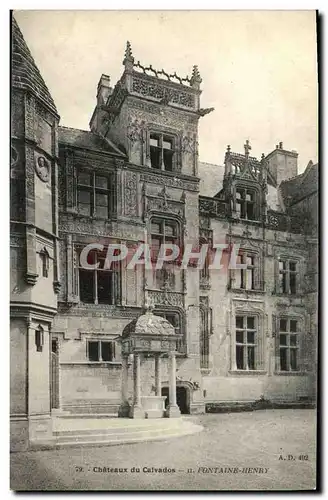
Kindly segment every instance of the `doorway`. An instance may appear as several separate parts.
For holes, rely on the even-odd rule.
[[[177,386],[176,390],[177,398],[177,404],[180,410],[181,414],[190,414],[188,389],[186,387],[182,386]],[[166,396],[165,405],[165,409],[166,409],[169,403],[169,388],[167,387],[163,387],[161,391],[162,396]]]

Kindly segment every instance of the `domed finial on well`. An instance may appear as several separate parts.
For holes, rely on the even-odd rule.
[[[194,65],[193,67],[192,76],[190,80],[190,85],[195,88],[198,89],[200,88],[200,84],[202,81],[201,77],[200,76],[199,70],[197,65]]]
[[[132,69],[133,67],[134,62],[134,58],[132,54],[132,50],[131,45],[129,41],[127,41],[124,59],[123,61],[123,65],[127,68]]]

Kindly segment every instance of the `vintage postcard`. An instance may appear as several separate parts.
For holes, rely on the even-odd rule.
[[[318,128],[317,11],[66,11],[16,10],[10,14],[11,79],[10,236],[10,399],[11,489],[17,491],[279,491],[316,489],[318,290]]]

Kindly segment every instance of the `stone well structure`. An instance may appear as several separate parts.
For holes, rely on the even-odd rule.
[[[180,417],[180,411],[176,401],[176,343],[180,336],[175,334],[174,327],[165,318],[153,314],[152,309],[148,308],[144,314],[133,320],[124,328],[121,339],[122,347],[122,402],[119,411],[119,416],[123,417],[138,418],[147,418]],[[151,395],[142,395],[141,384],[141,360],[142,356],[154,356],[155,360],[155,396]],[[169,404],[165,411],[165,397],[161,395],[161,357],[168,356],[170,360],[169,395]],[[128,357],[133,355],[133,402],[131,406],[128,401]]]

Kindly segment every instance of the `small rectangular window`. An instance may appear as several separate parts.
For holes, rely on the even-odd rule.
[[[102,361],[105,362],[111,362],[115,360],[115,342],[111,341],[88,341],[87,349],[88,351],[88,357],[89,361],[94,362]]]

